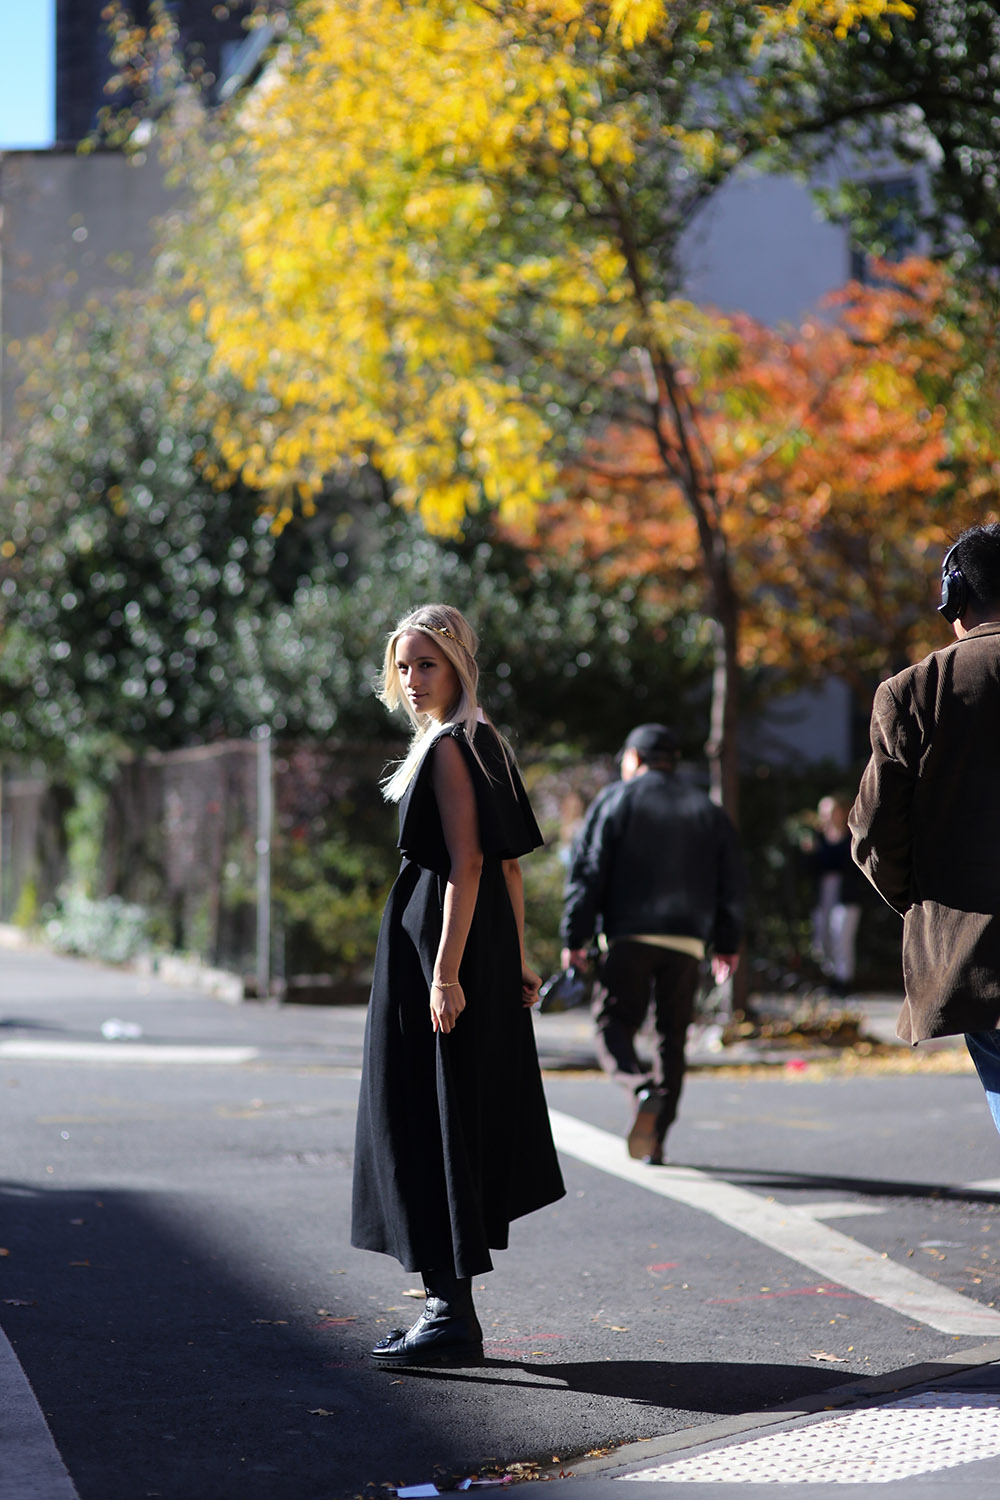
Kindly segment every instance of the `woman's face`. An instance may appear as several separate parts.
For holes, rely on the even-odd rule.
[[[415,712],[429,715],[439,722],[444,722],[460,697],[461,685],[457,672],[443,651],[424,631],[408,630],[401,635],[395,644],[395,663],[402,690]]]

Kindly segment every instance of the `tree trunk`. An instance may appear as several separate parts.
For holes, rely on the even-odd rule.
[[[709,587],[710,606],[714,629],[714,656],[709,735],[705,748],[710,770],[710,790],[712,797],[729,815],[735,825],[739,826],[739,665],[738,656],[740,621],[739,603],[731,577],[725,536],[718,521],[714,522],[704,497],[691,488],[686,496],[697,524]]]
[[[716,532],[712,540],[712,553],[705,558],[709,566],[714,617],[714,658],[709,738],[705,746],[710,770],[710,795],[728,814],[735,825],[739,827],[739,605],[730,577],[724,537]],[[730,1003],[732,1016],[753,1020],[753,1011],[749,1001],[749,975],[746,950],[730,982]]]
[[[738,613],[731,599],[727,605],[716,599],[713,624],[714,652],[709,736],[705,747],[710,769],[710,795],[728,813],[734,824],[739,825],[739,718]]]

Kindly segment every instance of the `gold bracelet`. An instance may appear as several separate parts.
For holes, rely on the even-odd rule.
[[[460,981],[441,982],[437,981],[432,981],[432,988],[437,988],[442,989],[450,987],[454,987],[460,984]]]

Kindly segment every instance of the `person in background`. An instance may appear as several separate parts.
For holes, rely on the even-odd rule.
[[[621,752],[621,780],[601,790],[588,809],[574,849],[565,889],[561,931],[563,968],[586,966],[588,947],[596,935],[601,948],[594,1004],[598,1052],[603,1068],[627,1090],[633,1111],[627,1137],[629,1155],[653,1165],[663,1165],[663,1143],[677,1112],[685,1070],[685,1041],[693,1011],[701,963],[710,951],[714,978],[721,984],[736,968],[743,929],[745,880],[735,830],[728,816],[704,792],[677,776],[679,742],[669,727],[651,722],[632,729]],[[639,1059],[634,1042],[652,1004],[657,1046],[651,1067]]]
[[[862,908],[863,880],[851,856],[851,841],[848,826],[849,800],[831,795],[820,799],[817,809],[817,832],[803,842],[804,858],[815,885],[815,903],[812,913],[814,955],[835,994],[842,997],[851,993],[856,971],[856,943]]]
[[[898,1036],[914,1045],[933,1037],[963,1034],[985,1091],[993,1119],[1000,1131],[1000,603],[1000,524],[992,523],[963,531],[942,562],[940,613],[952,626],[955,640],[881,683],[875,694],[871,724],[871,756],[849,819],[854,859],[883,898],[903,919],[902,954],[905,995],[897,1026]]]

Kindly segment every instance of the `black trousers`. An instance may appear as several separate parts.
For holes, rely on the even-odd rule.
[[[603,1069],[632,1093],[650,1085],[661,1091],[664,1099],[656,1122],[661,1143],[675,1118],[683,1084],[686,1035],[692,1017],[699,973],[699,960],[691,955],[646,943],[622,939],[614,942],[600,963],[594,997],[593,1014],[597,1029],[596,1048]],[[657,1046],[651,1068],[640,1061],[635,1049],[635,1038],[646,1019],[652,1002]]]

